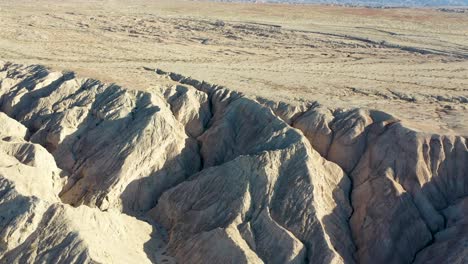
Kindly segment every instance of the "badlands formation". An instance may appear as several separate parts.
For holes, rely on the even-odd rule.
[[[177,74],[156,70],[153,74],[173,84],[154,91],[128,90],[116,85],[76,76],[71,72],[52,72],[40,65],[27,66],[5,62],[0,65],[0,117],[2,124],[0,132],[0,221],[1,233],[0,262],[5,263],[359,263],[467,263],[468,228],[468,154],[466,138],[418,132],[407,127],[398,119],[381,111],[357,109],[333,109],[314,103],[299,107],[251,97]]]
[[[134,6],[121,1],[47,1],[0,1],[0,263],[434,263],[468,263],[468,120],[466,14],[427,9],[387,10],[309,6],[255,5],[195,2],[136,1]],[[236,16],[225,12],[233,9]]]

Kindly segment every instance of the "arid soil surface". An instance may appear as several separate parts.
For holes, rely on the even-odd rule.
[[[171,1],[33,1],[1,0],[0,5],[0,59],[20,63],[37,63],[61,70],[72,70],[82,75],[120,84],[132,89],[149,90],[165,82],[144,68],[156,68],[215,83],[246,94],[291,103],[314,101],[333,107],[360,107],[383,110],[407,121],[411,127],[430,132],[468,135],[468,14],[444,12],[428,9],[378,9],[293,5],[272,5]]]

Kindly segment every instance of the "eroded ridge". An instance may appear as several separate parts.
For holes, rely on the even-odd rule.
[[[53,157],[44,147],[27,141],[29,134],[27,128],[0,112],[0,121],[1,125],[0,133],[0,263],[151,263],[157,260],[156,256],[159,248],[165,246],[161,236],[155,234],[151,225],[147,223],[113,210],[106,212],[84,206],[74,208],[61,202],[58,194],[63,186],[63,182],[67,177],[66,173],[57,167]],[[146,253],[153,250],[153,255]]]
[[[466,212],[468,154],[465,137],[427,134],[409,129],[397,119],[383,112],[360,109],[328,109],[315,102],[298,106],[272,102],[262,98],[250,98],[222,87],[195,80],[176,74],[156,70],[155,74],[172,80],[173,85],[163,85],[159,91],[135,91],[89,79],[76,77],[73,73],[51,72],[44,67],[0,63],[0,108],[9,127],[22,127],[24,145],[42,149],[46,158],[31,164],[32,147],[20,147],[21,157],[2,145],[0,149],[25,166],[43,166],[38,164],[54,164],[52,172],[43,175],[40,181],[52,185],[54,197],[40,198],[72,214],[82,209],[103,216],[81,217],[78,224],[65,221],[39,229],[39,225],[18,232],[23,239],[14,244],[0,248],[0,259],[19,259],[28,256],[31,262],[43,260],[36,254],[27,255],[35,241],[43,241],[39,231],[59,225],[61,230],[75,230],[87,225],[88,218],[107,220],[117,232],[141,234],[138,241],[128,241],[143,260],[156,262],[173,260],[158,254],[162,244],[158,228],[128,215],[160,224],[168,231],[167,252],[181,263],[310,263],[403,263],[436,261],[446,259],[462,263],[467,256],[465,245],[468,236]],[[66,256],[77,262],[122,262],[117,255],[126,253],[122,250],[101,249],[84,235],[82,240],[64,239],[51,256]],[[18,185],[38,177],[4,171],[0,177],[6,181],[18,180]],[[8,230],[15,226],[15,221],[0,222],[0,229]],[[28,190],[27,195],[40,197],[41,188]],[[121,217],[143,230],[133,231]],[[40,209],[31,208],[29,212],[47,212],[48,204]],[[9,239],[12,233],[2,232],[4,240]],[[74,251],[81,242],[85,241],[81,250]],[[0,200],[0,206],[7,206],[8,201]],[[8,214],[22,217],[21,211]],[[45,241],[39,248],[48,248]],[[53,213],[43,214],[52,219]],[[2,136],[4,142],[12,139]]]

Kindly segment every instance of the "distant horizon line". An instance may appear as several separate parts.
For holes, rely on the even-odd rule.
[[[365,1],[357,0],[354,4],[352,0],[340,2],[334,1],[321,0],[313,1],[300,1],[295,0],[291,1],[285,0],[193,0],[196,1],[204,1],[232,3],[239,3],[262,4],[280,4],[303,5],[320,5],[333,6],[352,7],[375,8],[390,8],[388,9],[397,8],[422,8],[441,9],[445,8],[456,9],[466,9],[468,12],[468,3],[460,5],[459,4],[453,5],[448,4],[442,5],[435,5],[427,4],[423,5],[419,4],[396,4],[366,3]]]

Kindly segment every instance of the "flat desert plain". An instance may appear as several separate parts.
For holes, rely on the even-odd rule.
[[[414,128],[447,134],[468,134],[468,23],[468,13],[445,12],[434,9],[378,9],[309,5],[247,4],[203,2],[197,1],[47,1],[1,0],[0,5],[0,59],[21,63],[39,63],[59,70],[71,70],[83,75],[121,84],[131,89],[147,90],[161,83],[145,68],[155,68],[178,73],[254,96],[292,103],[316,101],[328,106],[348,108],[359,107],[383,110],[403,119]]]

